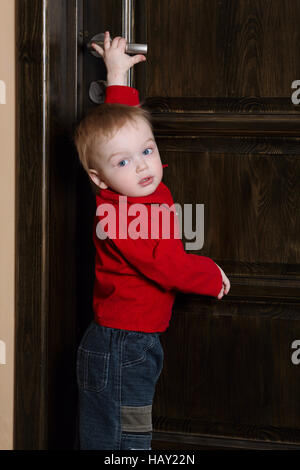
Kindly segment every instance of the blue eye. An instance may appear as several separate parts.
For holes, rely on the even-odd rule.
[[[119,162],[118,165],[118,166],[122,167],[126,165],[126,163],[123,163],[127,161],[128,160],[123,160]]]
[[[145,154],[146,151],[149,150],[150,150],[152,154],[152,149],[150,148],[146,148],[148,149],[145,149],[143,153]],[[149,153],[148,153],[145,155],[149,155]]]

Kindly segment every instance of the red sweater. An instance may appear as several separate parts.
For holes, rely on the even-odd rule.
[[[99,227],[108,234],[108,225],[100,222],[104,217],[107,223],[107,213],[95,216],[93,235],[96,250],[95,263],[95,278],[93,302],[93,306],[96,322],[103,326],[120,329],[145,332],[163,332],[168,327],[172,312],[172,308],[177,291],[206,295],[217,297],[222,287],[222,276],[220,270],[211,258],[186,253],[181,239],[175,238],[172,229],[170,239],[163,239],[160,230],[158,239],[151,238],[145,239],[119,238],[119,194],[111,189],[101,189],[96,198],[97,209],[101,204],[108,203],[113,204],[116,212],[116,238],[112,235],[103,240],[99,239],[97,235]],[[174,203],[171,193],[165,184],[161,182],[152,194],[142,197],[127,197],[126,215],[132,203],[143,203],[148,210],[148,233],[151,234],[151,204],[166,204],[171,207]],[[133,88],[124,86],[111,86],[106,89],[106,102],[115,102],[130,105],[139,105],[138,91]],[[128,216],[127,228],[136,216]],[[161,206],[163,211],[169,208]]]

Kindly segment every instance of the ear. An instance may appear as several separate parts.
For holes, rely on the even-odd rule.
[[[88,172],[89,176],[96,186],[97,186],[102,189],[107,189],[108,187],[104,181],[102,180],[98,171],[93,169],[89,169]]]

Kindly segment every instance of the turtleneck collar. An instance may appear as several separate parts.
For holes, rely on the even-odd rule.
[[[165,202],[169,195],[169,191],[166,185],[162,182],[160,182],[155,191],[149,195],[136,197],[131,196],[127,196],[127,204],[140,203],[160,203]],[[105,189],[100,189],[99,195],[96,197],[103,201],[119,202],[119,196],[123,196],[121,194],[109,188]]]

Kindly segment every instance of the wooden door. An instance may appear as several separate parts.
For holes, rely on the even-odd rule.
[[[300,448],[300,365],[292,361],[293,341],[300,339],[300,310],[299,306],[300,260],[299,106],[291,101],[292,82],[300,78],[299,40],[300,0],[171,0],[140,0],[134,4],[135,42],[148,43],[147,62],[136,66],[133,79],[145,106],[152,111],[156,138],[163,162],[170,166],[164,171],[164,182],[171,188],[175,202],[182,204],[204,204],[204,246],[196,253],[210,257],[225,271],[231,282],[231,291],[220,301],[210,297],[178,294],[170,327],[162,337],[165,354],[164,369],[159,381],[154,402],[153,449],[250,448]],[[21,446],[26,413],[35,410],[32,431],[40,446],[71,446],[72,440],[63,436],[73,436],[76,395],[73,369],[67,377],[63,374],[74,357],[78,340],[92,316],[91,301],[93,282],[93,248],[91,242],[92,221],[95,204],[86,176],[73,160],[74,154],[69,138],[74,125],[93,104],[88,97],[89,84],[94,80],[105,79],[105,68],[101,60],[90,55],[85,46],[91,36],[109,29],[112,36],[121,35],[121,0],[71,1],[48,4],[48,40],[50,59],[48,88],[43,92],[48,99],[47,127],[36,131],[38,137],[43,131],[52,144],[45,160],[41,160],[38,148],[33,153],[37,158],[28,167],[36,173],[36,181],[42,181],[44,168],[48,170],[50,195],[36,184],[36,199],[27,200],[26,192],[19,195],[19,201],[38,208],[38,218],[33,221],[39,237],[32,241],[29,229],[26,241],[32,247],[44,280],[42,298],[37,297],[28,318],[19,301],[19,365],[25,365],[24,374],[17,382],[18,441]],[[29,68],[41,78],[43,69],[38,44],[29,40],[42,29],[34,28],[21,38],[26,46],[20,57],[23,73]],[[27,23],[43,24],[39,8],[35,14],[20,0]],[[46,220],[52,237],[45,238],[48,251],[41,249],[39,225]],[[34,278],[26,291],[19,276],[19,300],[28,298],[28,289],[37,288],[40,281]],[[38,387],[27,391],[25,375],[30,368]],[[20,273],[30,273],[31,253],[22,260]],[[32,159],[32,145],[28,144],[21,168]],[[38,106],[37,93],[28,74],[27,90],[31,90]],[[38,353],[33,365],[29,354],[20,354],[29,350]],[[21,391],[27,396],[26,407],[21,403]],[[43,407],[34,409],[34,397]],[[62,384],[70,391],[62,397]],[[27,436],[26,446],[32,445],[33,439]],[[64,244],[66,229],[69,242]],[[68,174],[71,184],[65,186]]]
[[[155,133],[163,162],[169,165],[164,172],[164,181],[171,188],[175,202],[182,204],[204,204],[204,246],[196,253],[210,257],[221,266],[230,279],[232,285],[229,295],[220,301],[209,297],[178,295],[169,329],[162,337],[165,353],[164,369],[158,385],[154,406],[154,448],[245,447],[267,447],[282,443],[300,443],[300,368],[291,362],[293,340],[300,338],[299,307],[300,220],[299,215],[300,176],[299,149],[299,108],[291,102],[292,82],[300,76],[300,63],[297,45],[300,1],[229,0],[213,1],[148,0],[135,2],[135,42],[148,44],[147,62],[135,67],[134,84],[139,90],[145,106],[151,109],[155,126]],[[85,29],[90,37],[109,28],[112,36],[121,35],[121,2],[95,2],[85,6]],[[86,61],[95,63],[92,74],[86,65],[86,80],[94,80],[96,74],[96,59],[87,56]]]

